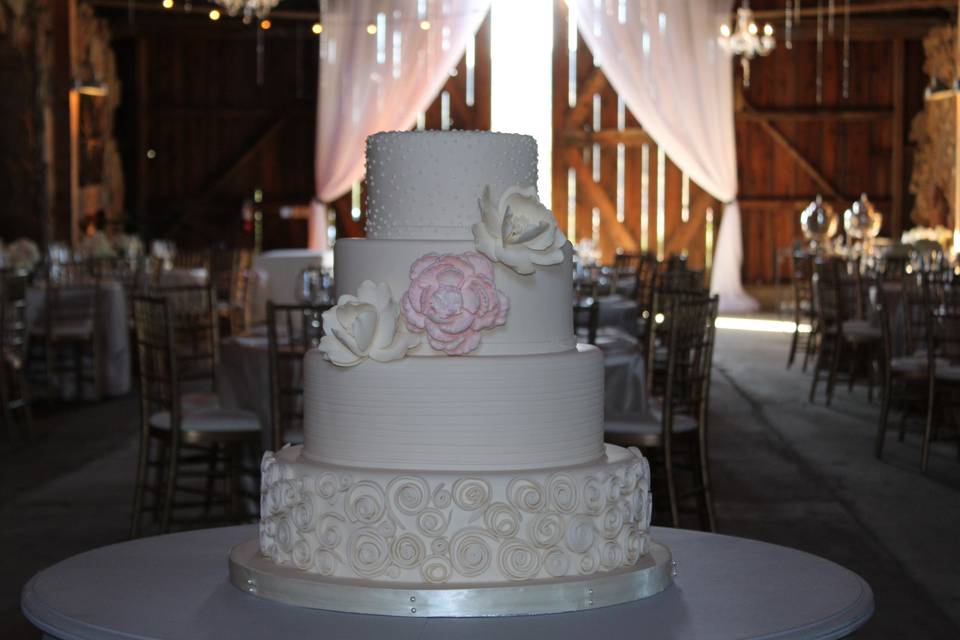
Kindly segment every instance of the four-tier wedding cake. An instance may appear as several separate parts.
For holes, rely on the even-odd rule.
[[[573,332],[571,248],[550,211],[537,200],[537,143],[528,136],[479,132],[396,132],[373,135],[367,142],[367,238],[339,240],[334,250],[339,303],[323,315],[324,339],[304,361],[304,444],[265,454],[262,465],[262,498],[259,540],[233,550],[231,567],[234,583],[258,595],[319,608],[414,615],[488,615],[570,610],[621,602],[656,593],[669,583],[669,551],[648,539],[651,504],[648,464],[638,451],[603,444],[603,359],[596,347],[577,345]]]

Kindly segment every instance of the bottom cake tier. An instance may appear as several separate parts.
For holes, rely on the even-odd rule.
[[[261,517],[259,532],[259,559],[283,569],[286,576],[297,575],[357,587],[411,587],[506,586],[575,581],[629,573],[634,569],[657,565],[650,557],[649,526],[651,510],[649,466],[638,450],[606,445],[604,457],[590,464],[518,472],[394,471],[337,466],[301,460],[301,447],[287,447],[276,453],[265,453],[262,464]]]

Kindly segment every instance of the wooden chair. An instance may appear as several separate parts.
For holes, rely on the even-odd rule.
[[[209,523],[211,506],[225,505],[225,520],[243,520],[241,476],[244,472],[242,462],[245,448],[259,453],[261,432],[258,418],[250,412],[215,408],[184,410],[181,394],[181,385],[187,372],[181,366],[178,322],[170,297],[137,296],[134,301],[141,400],[141,434],[134,494],[130,536],[137,537],[141,532],[143,511],[151,511],[161,533],[169,531],[172,524]],[[173,513],[186,509],[201,511],[200,517],[174,519]],[[215,486],[219,478],[225,482],[223,492],[217,492]],[[199,497],[196,501],[180,500],[182,494]],[[256,471],[251,469],[250,474],[255,477]]]
[[[805,251],[795,251],[792,255],[793,268],[791,277],[794,296],[794,315],[795,329],[792,336],[788,358],[787,368],[791,367],[801,340],[804,340],[803,349],[804,357],[801,371],[806,372],[809,358],[815,351],[817,337],[817,325],[814,307],[812,282],[813,270],[813,256]],[[811,327],[810,333],[801,333],[800,327],[803,322]]]
[[[814,260],[813,288],[819,333],[819,339],[809,397],[809,402],[814,402],[818,385],[820,381],[821,372],[826,372],[826,406],[831,405],[835,384],[844,347],[842,331],[843,311],[842,288],[840,282],[840,270],[842,262],[833,258],[821,259]]]
[[[957,395],[960,390],[960,290],[956,282],[948,282],[942,277],[934,277],[927,283],[928,319],[926,356],[928,373],[927,380],[927,408],[921,448],[921,471],[926,472],[929,460],[930,447],[935,435],[934,426],[938,417],[942,423],[953,414],[958,404]]]
[[[862,274],[861,265],[859,258],[844,261],[838,267],[841,309],[841,334],[847,366],[848,391],[852,390],[860,372],[866,368],[868,385],[868,400],[872,402],[875,373],[879,367],[880,350],[882,337],[880,328],[868,313],[871,306],[868,302],[870,288],[876,286],[875,279]]]
[[[574,330],[578,340],[585,341],[589,344],[594,345],[597,343],[597,339],[599,323],[599,303],[596,297],[583,297],[575,300],[573,308]]]
[[[661,271],[656,274],[652,299],[648,316],[648,328],[645,332],[640,343],[645,363],[647,394],[662,395],[668,357],[667,340],[670,334],[670,320],[667,311],[675,299],[685,300],[703,298],[709,294],[702,284],[702,271]]]
[[[605,441],[622,446],[637,446],[662,461],[672,526],[679,527],[681,500],[692,497],[696,498],[702,529],[716,531],[716,520],[713,506],[708,453],[708,424],[710,379],[718,297],[699,296],[695,298],[673,297],[667,309],[670,330],[667,342],[668,360],[662,402],[647,415],[610,416],[605,422]],[[693,488],[681,494],[676,483],[676,470],[689,470],[693,477]]]
[[[231,270],[226,312],[231,334],[238,335],[247,331],[252,323],[252,299],[255,292],[251,282],[252,274],[252,252],[248,250],[238,250],[234,254]]]
[[[632,299],[636,294],[636,282],[640,267],[644,259],[644,254],[640,252],[626,252],[619,248],[615,256],[612,272],[611,291],[615,294],[620,293]]]
[[[52,268],[46,268],[44,286],[44,305],[39,321],[33,324],[30,337],[31,349],[38,347],[42,350],[45,382],[51,394],[61,396],[62,374],[69,374],[73,378],[76,399],[83,399],[84,383],[92,384],[94,400],[99,401],[103,393],[102,300],[102,291],[100,283],[89,278],[86,274],[72,266],[61,271],[57,279],[52,278]]]
[[[3,269],[0,273],[0,410],[8,437],[12,437],[15,426],[20,421],[24,433],[29,437],[32,426],[32,415],[29,388],[26,378],[26,361],[28,346],[28,336],[26,314],[26,291],[28,284],[28,276],[26,272]]]
[[[172,315],[175,342],[180,370],[179,377],[182,384],[181,399],[184,412],[200,408],[219,408],[218,379],[220,356],[220,342],[216,295],[213,286],[195,285],[165,287],[155,287],[149,290],[149,295],[165,298],[169,301]]]
[[[321,314],[332,307],[328,305],[280,305],[267,301],[267,318],[270,396],[270,428],[272,449],[277,451],[286,443],[302,443],[303,399],[303,358],[307,351],[317,346],[323,334]]]

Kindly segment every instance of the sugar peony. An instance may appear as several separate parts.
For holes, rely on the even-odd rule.
[[[434,349],[452,355],[461,355],[472,352],[479,346],[481,339],[480,332],[485,329],[491,329],[505,324],[509,303],[505,295],[495,288],[493,266],[487,258],[475,252],[468,252],[461,255],[428,253],[412,264],[410,271],[411,285],[400,302],[405,322],[411,331],[426,332],[429,344]]]
[[[472,229],[477,249],[494,262],[501,262],[520,274],[526,275],[534,273],[537,265],[558,265],[563,259],[562,249],[567,239],[559,229],[552,212],[539,202],[535,188],[514,186],[505,190],[495,206],[488,185],[484,190],[479,202],[481,213],[481,222],[474,224]]]
[[[368,280],[360,285],[357,295],[341,295],[337,305],[322,314],[324,335],[318,348],[327,360],[338,366],[353,366],[367,358],[382,362],[397,360],[405,356],[406,352],[419,344],[420,338],[409,333],[399,319],[400,309],[387,284],[376,284]]]

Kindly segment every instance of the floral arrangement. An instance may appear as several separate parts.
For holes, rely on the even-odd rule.
[[[425,332],[430,346],[449,355],[462,355],[474,351],[481,342],[480,331],[505,325],[509,302],[505,295],[495,288],[493,266],[486,257],[474,251],[457,255],[429,253],[416,260],[410,268],[410,287],[401,300],[401,308],[407,327],[414,332]]]
[[[96,231],[91,235],[85,236],[80,242],[79,251],[86,258],[107,258],[115,256],[114,246],[104,232],[100,231]]]
[[[481,222],[473,224],[472,228],[477,250],[492,261],[502,263],[522,275],[534,274],[537,265],[555,265],[563,261],[562,248],[566,242],[565,236],[558,228],[552,212],[540,203],[535,188],[514,186],[506,189],[495,205],[488,185],[479,200]]]
[[[322,314],[324,335],[318,348],[327,360],[338,366],[353,366],[366,359],[384,362],[396,360],[405,356],[407,351],[420,344],[420,338],[409,333],[399,320],[400,308],[387,284],[376,284],[368,280],[361,284],[356,295],[340,295],[337,305]]]
[[[138,236],[131,234],[118,234],[112,238],[113,249],[116,254],[132,260],[140,257],[143,253],[143,244]]]
[[[952,241],[953,231],[941,225],[933,227],[918,226],[903,232],[901,236],[901,242],[905,244],[914,244],[920,241],[931,241],[940,244],[945,250],[951,245]]]
[[[16,269],[33,270],[39,264],[41,257],[39,249],[36,243],[26,238],[20,238],[7,246],[5,253],[5,263]]]

